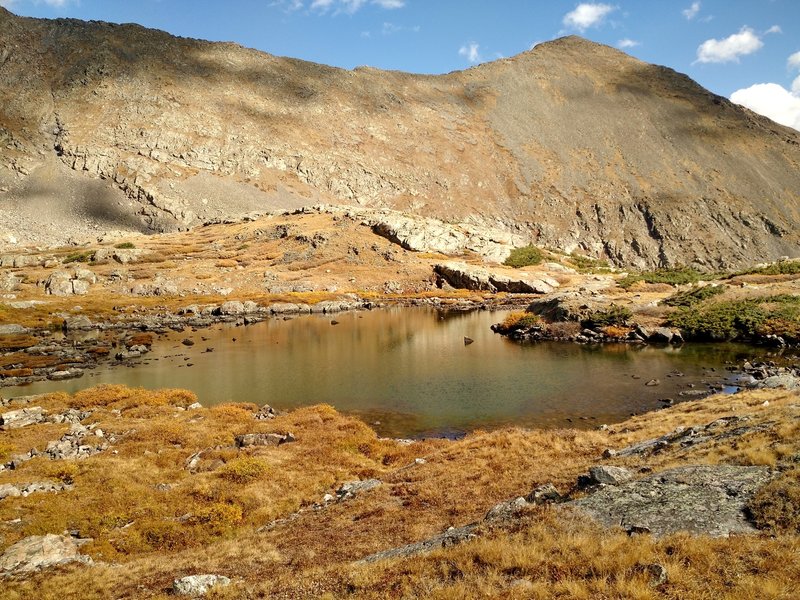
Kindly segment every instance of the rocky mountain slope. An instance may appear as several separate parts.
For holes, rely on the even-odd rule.
[[[255,211],[294,208],[321,203],[383,208],[509,232],[538,245],[608,257],[615,264],[650,267],[683,263],[709,268],[736,266],[800,253],[800,135],[706,91],[684,75],[639,61],[613,49],[572,36],[544,44],[516,57],[441,76],[425,76],[363,68],[349,71],[258,52],[237,46],[180,38],[134,25],[20,18],[0,7],[0,231],[7,241],[55,243],[99,229],[165,231]]]

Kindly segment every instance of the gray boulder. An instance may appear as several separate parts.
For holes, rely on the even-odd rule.
[[[67,317],[64,321],[63,327],[67,330],[71,330],[92,329],[93,325],[92,321],[85,315],[77,315],[79,316]]]
[[[367,564],[385,560],[424,554],[428,553],[441,548],[450,547],[472,539],[476,537],[475,529],[476,525],[472,524],[457,528],[452,527],[443,533],[422,541],[409,544],[401,547],[384,550],[368,556],[360,560],[355,564]]]
[[[230,579],[224,576],[213,574],[205,574],[184,577],[173,581],[173,592],[178,595],[182,595],[194,597],[205,596],[212,588],[219,587],[224,587],[230,585]]]
[[[590,468],[589,473],[589,481],[594,484],[617,485],[627,482],[633,478],[633,473],[626,468],[613,466],[595,466]]]
[[[257,446],[277,446],[286,443],[295,441],[295,437],[290,433],[285,434],[271,433],[250,433],[235,436],[235,443],[237,447],[242,448]]]
[[[233,316],[245,314],[245,308],[243,303],[239,301],[225,301],[219,308],[219,314],[227,316]]]
[[[77,562],[88,564],[92,562],[92,558],[79,554],[79,543],[74,538],[50,534],[45,535],[28,537],[9,547],[0,557],[0,574],[7,576],[34,572],[43,569]]]
[[[41,407],[28,407],[16,410],[0,414],[0,430],[4,430],[13,429],[44,422],[46,418],[46,411]]]
[[[106,248],[102,248],[95,251],[94,260],[98,262],[112,260],[121,264],[126,264],[137,261],[144,253],[144,250],[140,249],[128,249]]]
[[[537,487],[528,494],[525,498],[527,502],[535,504],[542,504],[558,502],[562,501],[563,498],[553,484],[549,483]]]
[[[784,374],[772,375],[757,383],[754,387],[766,389],[774,389],[783,388],[789,390],[795,390],[800,389],[800,378],[792,374],[786,373]]]
[[[18,324],[5,324],[0,326],[0,335],[18,335],[27,333],[28,330],[24,327]]]
[[[369,479],[367,480],[363,480],[344,483],[336,490],[336,497],[338,501],[340,501],[352,498],[359,494],[373,489],[381,485],[381,481],[377,479]]]
[[[507,520],[516,516],[527,507],[531,504],[523,497],[519,497],[514,499],[499,503],[489,510],[484,519],[486,521],[492,521]]]
[[[440,280],[455,288],[482,291],[518,293],[545,294],[550,293],[559,285],[556,280],[544,275],[536,277],[524,273],[518,276],[495,273],[481,267],[458,262],[437,263],[434,267],[434,272]]]

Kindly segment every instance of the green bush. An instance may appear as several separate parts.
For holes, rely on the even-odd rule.
[[[761,307],[759,302],[754,300],[738,300],[721,302],[701,307],[685,307],[674,313],[668,319],[669,325],[679,328],[687,339],[710,341],[722,341],[756,337],[758,329],[764,324],[768,317],[767,312]]]
[[[135,249],[136,246],[131,242],[125,242],[115,245],[116,250],[117,249]]]
[[[69,255],[63,260],[63,264],[67,264],[76,262],[83,263],[89,262],[93,258],[94,252],[92,251],[82,252],[74,253]]]
[[[582,273],[593,272],[606,272],[610,270],[610,267],[607,261],[603,260],[595,259],[573,253],[569,255],[569,262],[572,263],[577,270]]]
[[[720,285],[714,286],[706,286],[678,292],[663,300],[660,304],[673,307],[692,307],[725,292],[725,287]]]
[[[643,281],[647,283],[664,283],[672,285],[681,285],[691,283],[695,283],[704,277],[701,273],[689,267],[679,267],[671,269],[659,269],[654,271],[650,271],[630,274],[618,281],[618,285],[624,288],[628,288],[638,281]]]
[[[632,316],[631,311],[627,308],[612,304],[608,309],[591,312],[581,323],[582,327],[594,329],[611,326],[624,326]]]
[[[544,255],[541,250],[534,246],[530,245],[525,247],[513,249],[508,258],[504,261],[504,265],[516,268],[540,264],[544,259]]]
[[[745,270],[736,273],[733,275],[745,275],[749,274],[768,275],[800,274],[800,260],[793,260],[791,261],[780,261],[767,266]]]

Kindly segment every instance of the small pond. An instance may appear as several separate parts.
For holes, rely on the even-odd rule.
[[[90,371],[81,379],[62,382],[44,382],[1,391],[6,396],[62,390],[72,392],[101,383],[119,383],[131,386],[187,388],[194,391],[205,406],[227,401],[249,401],[282,409],[327,402],[343,412],[359,415],[384,435],[403,437],[426,435],[457,435],[466,430],[509,425],[555,427],[591,427],[622,420],[631,414],[659,408],[666,397],[678,402],[712,386],[722,387],[731,383],[726,367],[758,354],[755,348],[730,344],[691,344],[678,348],[614,344],[591,346],[552,342],[522,345],[492,333],[490,326],[506,317],[506,311],[443,312],[428,308],[390,308],[371,311],[277,319],[243,327],[228,324],[163,336],[136,367],[106,366]],[[191,347],[181,343],[186,337],[196,342]],[[475,341],[466,346],[465,336]],[[656,379],[659,385],[645,385]]]

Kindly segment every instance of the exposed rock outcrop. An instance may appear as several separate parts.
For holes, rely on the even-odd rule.
[[[455,288],[482,291],[539,294],[546,294],[551,292],[560,285],[558,281],[546,275],[535,276],[527,273],[516,276],[493,272],[486,269],[458,262],[448,262],[435,265],[434,270],[440,280]]]
[[[717,465],[719,466],[691,466],[672,469],[631,482],[605,486],[601,490],[569,504],[587,513],[608,527],[619,526],[628,531],[636,533],[650,533],[659,536],[682,531],[719,537],[744,533],[754,533],[757,529],[747,520],[746,505],[758,489],[769,481],[772,475],[767,467]]]

